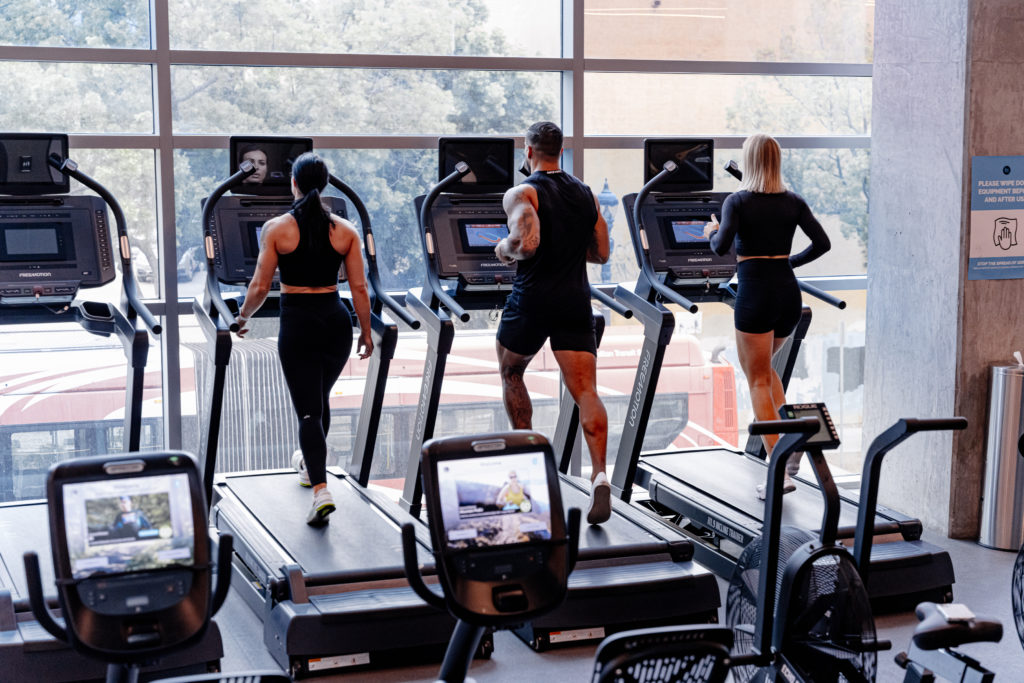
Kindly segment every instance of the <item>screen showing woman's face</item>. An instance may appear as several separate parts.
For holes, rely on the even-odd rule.
[[[261,150],[251,150],[243,153],[241,161],[251,161],[257,171],[248,177],[242,182],[252,184],[258,184],[264,182],[267,175],[267,154]]]

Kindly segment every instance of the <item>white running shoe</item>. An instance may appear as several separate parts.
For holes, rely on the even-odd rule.
[[[611,515],[611,487],[604,472],[599,472],[593,481],[589,507],[587,514],[587,521],[589,524],[596,525],[607,521]]]
[[[788,470],[784,476],[783,489],[783,494],[794,492],[796,489],[795,483],[791,478]],[[765,484],[758,484],[756,487],[756,495],[759,500],[766,500],[766,488]],[[787,463],[787,471],[788,467],[789,463]]]
[[[326,525],[329,521],[329,516],[336,508],[332,496],[326,487],[315,491],[312,507],[307,517],[307,524],[317,527]]]
[[[298,474],[299,482],[300,486],[310,488],[311,484],[310,480],[301,449],[299,449],[294,451],[291,459],[291,464]]]

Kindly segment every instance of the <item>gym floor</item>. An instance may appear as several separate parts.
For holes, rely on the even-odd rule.
[[[997,674],[997,680],[1020,680],[1024,665],[1024,651],[1014,628],[1010,599],[1010,579],[1016,553],[986,549],[972,542],[956,541],[925,534],[925,539],[949,550],[956,572],[955,600],[967,604],[977,615],[998,619],[1004,624],[1004,636],[1000,643],[967,645],[963,651]],[[580,645],[537,654],[507,631],[495,634],[495,651],[490,661],[475,661],[469,674],[481,683],[492,682],[498,683],[555,680],[565,683],[589,682],[595,644]],[[225,656],[221,664],[226,672],[260,668],[277,668],[274,662],[262,645],[261,623],[233,592],[217,618],[223,633]],[[897,683],[903,680],[903,672],[892,659],[896,653],[907,648],[917,620],[912,613],[879,616],[876,621],[880,639],[890,639],[894,649],[879,654],[879,683]],[[433,664],[391,670],[367,671],[308,679],[318,681],[398,683],[403,682],[434,682],[439,666]],[[720,580],[721,595],[725,598],[727,582]],[[720,621],[724,622],[724,607],[720,612]]]

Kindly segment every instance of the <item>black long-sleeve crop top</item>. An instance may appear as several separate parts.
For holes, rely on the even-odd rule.
[[[755,193],[743,190],[731,194],[723,204],[720,228],[711,235],[711,249],[720,256],[726,254],[735,238],[738,256],[770,256],[789,255],[797,225],[801,228],[812,242],[804,251],[789,256],[789,262],[794,267],[803,265],[821,256],[831,248],[830,240],[802,197],[790,191],[779,193]]]

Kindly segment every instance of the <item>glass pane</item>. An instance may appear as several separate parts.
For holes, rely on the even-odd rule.
[[[0,44],[32,46],[146,48],[151,46],[149,0],[119,0],[115,2],[81,2],[77,0],[10,0],[4,3],[0,15]]]
[[[177,264],[178,298],[191,299],[202,293],[205,285],[206,262],[202,247],[202,200],[216,188],[217,184],[228,177],[228,149],[191,149],[174,151],[176,232],[177,252],[174,257]]]
[[[870,133],[871,79],[852,77],[715,75],[622,73],[587,73],[585,77],[585,130],[587,135],[691,135],[768,133],[775,135],[866,135]]]
[[[832,241],[832,250],[819,259],[799,269],[799,276],[862,274],[866,272],[869,151],[860,149],[783,149],[783,175],[788,187],[805,198]],[[611,258],[605,266],[591,266],[590,275],[592,281],[609,283],[634,281],[639,273],[621,200],[622,196],[638,192],[642,185],[642,150],[587,150],[585,161],[587,181],[599,196],[613,243]],[[715,191],[730,192],[737,189],[739,183],[722,169],[729,159],[740,160],[740,149],[717,149],[715,155]],[[810,243],[799,229],[794,240],[794,251],[802,250]],[[602,192],[607,181],[608,193]]]
[[[522,134],[535,120],[560,120],[560,73],[429,70],[178,66],[172,68],[175,133],[235,133],[239,131],[255,134],[360,134],[373,135],[406,134]]]
[[[643,3],[618,0],[585,0],[585,56],[605,58],[733,61],[812,62],[864,63],[872,61],[874,2],[866,0],[704,0],[696,4],[687,0],[664,0]]]
[[[156,298],[158,290],[159,271],[158,264],[159,242],[157,224],[155,177],[155,153],[151,150],[128,150],[70,149],[70,157],[79,164],[80,170],[105,186],[116,198],[125,215],[134,268],[143,298]],[[120,278],[99,289],[90,290],[85,294],[89,299],[108,301],[117,305],[120,301],[121,283]],[[116,226],[108,208],[109,222],[115,253],[119,254],[116,244]],[[83,186],[72,180],[72,194],[92,194]],[[116,258],[114,263],[120,271],[120,259]]]
[[[437,151],[430,149],[398,150],[341,150],[319,149],[332,172],[350,186],[364,202],[369,213],[377,247],[378,267],[384,287],[390,291],[403,292],[423,284],[425,276],[417,216],[413,204],[415,197],[425,194],[437,180]],[[175,200],[177,219],[179,297],[191,298],[203,290],[205,266],[201,251],[201,200],[213,190],[217,182],[227,177],[227,150],[177,150],[175,157]],[[348,205],[348,218],[354,222],[359,222],[354,207]],[[522,163],[522,150],[517,149],[515,165]],[[335,189],[328,188],[327,195],[339,195]]]
[[[126,373],[125,354],[116,336],[106,338],[85,333],[78,325],[56,322],[52,324],[0,326],[0,502],[45,497],[46,471],[51,464],[73,458],[119,452],[123,449]],[[161,382],[159,346],[151,339],[143,392],[141,450],[154,450],[162,447]]]
[[[211,2],[200,0],[170,0],[171,48],[251,51],[443,55],[557,56],[561,54],[561,6],[553,0],[521,0],[512,4],[501,0],[308,0],[300,6],[266,0]]]
[[[43,130],[68,133],[154,133],[152,70],[150,65],[2,61],[0,65],[0,129],[8,131],[36,131]]]

